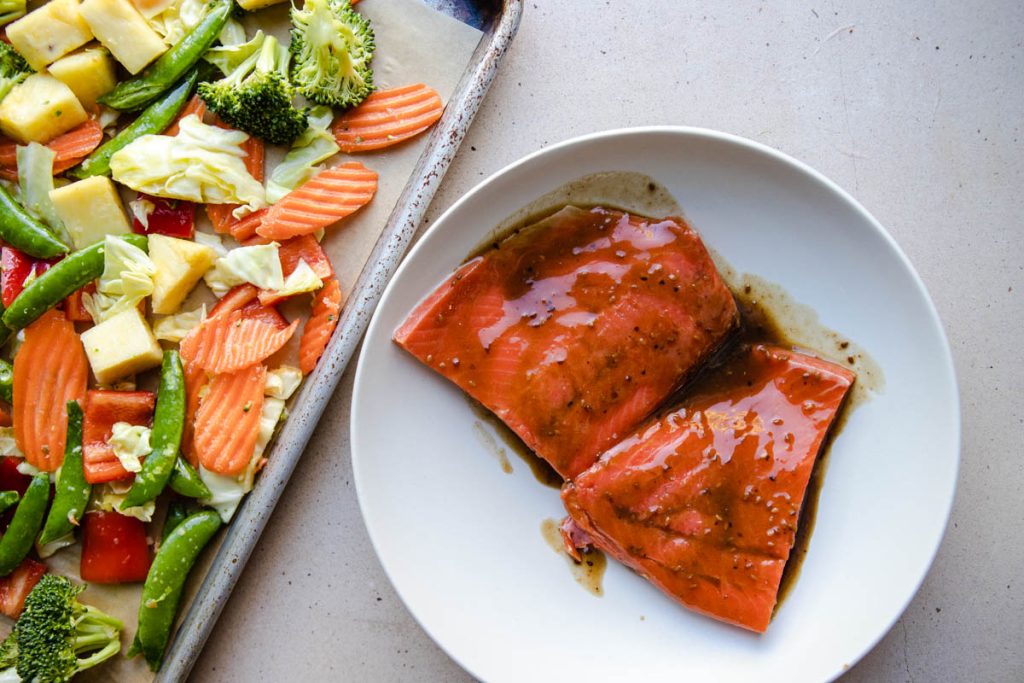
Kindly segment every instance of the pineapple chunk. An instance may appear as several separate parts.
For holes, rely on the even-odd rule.
[[[7,36],[13,46],[26,60],[34,70],[40,71],[55,60],[85,44],[92,39],[92,33],[80,14],[78,0],[52,0],[7,27]]]
[[[129,0],[84,0],[81,5],[81,13],[96,37],[130,73],[136,74],[165,51],[167,47],[161,38],[150,26]]]
[[[67,85],[72,90],[83,107],[92,109],[96,104],[97,98],[113,89],[117,83],[114,63],[106,50],[98,48],[85,50],[63,57],[49,66],[49,73]]]
[[[49,195],[74,244],[75,249],[81,249],[101,240],[107,235],[121,235],[131,233],[131,228],[119,195],[112,181],[104,176],[94,176],[50,191]]]
[[[0,131],[21,143],[36,142],[45,143],[84,122],[89,117],[71,89],[59,80],[47,74],[32,74],[26,80],[14,87],[0,103]]]
[[[190,241],[152,233],[149,237],[149,255],[156,267],[152,300],[152,309],[155,314],[169,315],[177,311],[184,299],[201,278],[212,266],[217,254],[213,248]]]
[[[238,0],[238,5],[243,9],[247,11],[252,11],[283,2],[285,0]]]
[[[99,383],[109,385],[118,379],[161,365],[162,351],[148,324],[137,308],[133,307],[115,315],[82,333],[81,339],[94,374]]]

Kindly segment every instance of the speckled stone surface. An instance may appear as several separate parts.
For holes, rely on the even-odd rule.
[[[1016,0],[961,2],[878,2],[695,3],[672,0],[627,3],[584,0],[535,0],[527,4],[519,35],[429,214],[434,218],[486,175],[538,148],[590,131],[647,124],[688,124],[720,129],[767,143],[812,165],[851,192],[888,228],[920,272],[942,316],[955,356],[963,404],[963,459],[953,517],[935,564],[903,618],[872,652],[846,675],[843,681],[1024,681],[1024,530],[1021,500],[1024,489],[1024,364],[1018,344],[1024,318],[1024,143],[1024,5]],[[192,681],[460,681],[472,679],[434,645],[406,611],[380,569],[363,526],[351,479],[348,445],[350,374],[343,380],[193,675]]]

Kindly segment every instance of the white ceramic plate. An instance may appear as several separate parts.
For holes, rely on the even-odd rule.
[[[960,445],[959,404],[951,356],[936,311],[914,269],[884,229],[848,194],[808,167],[765,146],[725,134],[690,128],[648,128],[606,132],[572,140],[533,154],[488,178],[445,213],[418,243],[387,288],[367,334],[357,370],[352,416],[352,458],[359,500],[374,546],[386,571],[407,606],[434,640],[472,674],[486,681],[598,680],[617,681],[820,681],[834,679],[866,653],[894,623],[919,587],[941,540],[954,495]],[[832,448],[808,555],[799,578],[765,635],[754,635],[685,611],[626,568],[610,561],[601,598],[576,585],[563,558],[553,553],[540,534],[542,520],[564,515],[557,491],[540,485],[522,463],[512,457],[513,475],[504,474],[477,434],[476,418],[459,390],[423,367],[390,342],[392,332],[416,303],[458,265],[497,222],[533,199],[581,175],[610,170],[639,171],[658,179],[676,196],[693,227],[736,268],[781,284],[793,298],[816,309],[823,323],[860,343],[885,370],[885,390],[854,412]]]

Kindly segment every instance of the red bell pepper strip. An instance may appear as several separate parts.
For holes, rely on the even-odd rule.
[[[32,480],[31,476],[23,474],[17,470],[18,465],[22,462],[22,458],[11,456],[0,457],[0,491],[5,491],[12,490],[17,491],[20,496],[24,494]]]
[[[103,390],[91,390],[86,394],[83,427],[83,468],[86,479],[91,485],[130,478],[133,473],[126,471],[108,443],[115,422],[125,422],[135,425],[150,426],[155,405],[155,393],[145,391],[127,392]]]
[[[0,613],[12,619],[17,619],[21,612],[26,598],[47,570],[46,565],[26,557],[16,569],[9,575],[0,579]]]
[[[74,292],[65,299],[64,304],[64,310],[66,318],[73,322],[94,322],[91,316],[84,306],[83,299],[83,294],[87,292],[91,294],[95,292],[95,284],[91,283]]]
[[[153,196],[140,193],[136,201],[150,203],[153,207],[148,213],[145,226],[138,216],[133,216],[132,231],[139,234],[158,234],[185,239],[193,238],[195,206],[192,202]]]
[[[0,267],[2,271],[0,278],[0,297],[5,308],[10,306],[13,301],[24,288],[26,280],[33,274],[37,276],[48,269],[57,260],[47,261],[35,259],[10,246],[4,246],[0,252]]]
[[[90,511],[84,515],[83,524],[80,575],[84,581],[103,584],[145,581],[152,559],[146,536],[145,524],[140,520],[116,512]]]

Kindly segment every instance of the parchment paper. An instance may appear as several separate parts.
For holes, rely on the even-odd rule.
[[[357,9],[372,20],[377,47],[373,65],[376,84],[379,90],[422,81],[434,88],[447,103],[481,37],[481,32],[430,8],[418,0],[362,0]],[[339,155],[327,161],[330,166],[351,158],[380,173],[378,191],[370,205],[328,230],[323,245],[330,258],[344,293],[349,294],[385,224],[426,143],[426,135],[386,150],[357,155]],[[90,585],[80,599],[125,621],[122,654],[130,645],[136,629],[141,584],[112,586]],[[116,681],[122,683],[149,683],[154,677],[141,658],[118,657],[75,678],[83,683]],[[266,9],[246,19],[250,35],[258,27],[287,41],[288,25],[288,3]],[[205,550],[189,580],[179,616],[179,625],[209,568],[219,542],[219,538]],[[78,581],[80,543],[55,553],[47,562],[53,571]],[[306,298],[283,311],[290,320],[309,306]],[[184,311],[208,295],[202,284],[183,306]],[[280,159],[284,150],[268,150],[267,174]],[[151,538],[160,536],[162,505],[150,527]],[[0,637],[6,637],[13,622],[0,616]],[[204,212],[197,212],[198,227],[203,230]],[[279,615],[283,628],[288,624],[289,616]],[[293,348],[284,350],[283,357],[294,356]],[[253,653],[254,657],[275,656],[271,653]],[[268,457],[274,457],[272,445]],[[258,554],[251,561],[260,562]]]

